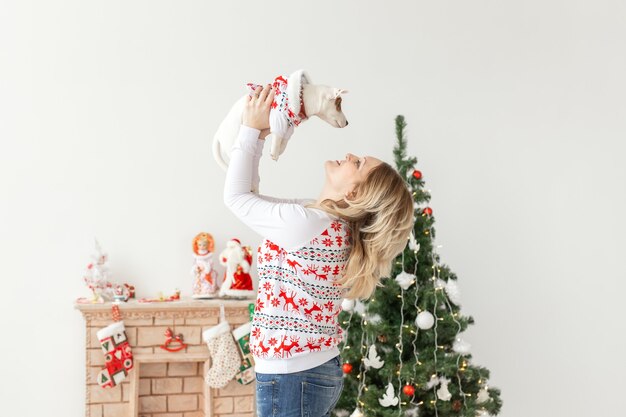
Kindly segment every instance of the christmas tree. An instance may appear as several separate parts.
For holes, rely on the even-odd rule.
[[[435,233],[433,211],[427,204],[431,197],[423,188],[422,173],[414,168],[418,159],[406,157],[405,121],[403,116],[396,116],[397,144],[394,149],[396,167],[414,196],[415,208],[415,226],[405,249],[396,259],[391,276],[384,279],[371,298],[362,302],[345,300],[340,318],[345,337],[341,347],[345,375],[343,392],[334,412],[339,416],[410,416],[435,417],[458,416],[470,417],[495,415],[499,413],[502,404],[499,389],[488,385],[489,369],[471,364],[469,344],[463,340],[461,333],[474,322],[472,317],[461,314],[457,277],[445,264],[441,264],[439,255],[435,253]]]

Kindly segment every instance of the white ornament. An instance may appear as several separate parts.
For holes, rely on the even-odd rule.
[[[416,276],[414,275],[403,271],[397,275],[395,279],[398,284],[403,290],[407,290],[414,282],[415,284]]]
[[[412,251],[417,252],[418,252],[420,248],[420,244],[418,243],[417,242],[415,238],[414,232],[411,232],[410,236],[409,237],[409,247]]]
[[[459,306],[461,301],[460,298],[460,291],[457,284],[455,280],[451,279],[449,279],[446,284],[445,289],[447,295],[451,302],[452,301],[455,305]]]
[[[343,409],[335,409],[334,412],[335,416],[338,417],[347,417],[349,416],[349,412],[347,410]]]
[[[92,260],[87,267],[83,279],[84,281],[92,292],[92,297],[91,301],[101,303],[115,300],[114,284],[109,279],[108,256],[102,249],[98,241],[95,239],[95,253],[91,256]]]
[[[437,398],[443,401],[448,401],[451,399],[451,395],[449,391],[448,390],[448,384],[450,381],[449,379],[445,377],[441,377],[440,379],[441,385],[439,389],[437,390],[436,395],[437,393]]]
[[[363,316],[367,313],[365,313],[366,308],[364,303],[359,300],[356,300],[355,302],[354,311]]]
[[[464,355],[469,354],[470,352],[471,345],[467,342],[465,341],[461,338],[457,336],[453,344],[453,350],[457,353]]]
[[[445,288],[446,284],[446,283],[444,280],[440,279],[436,279],[434,286],[436,289],[440,289]]]
[[[483,403],[489,400],[490,398],[488,391],[484,386],[483,388],[481,388],[477,394],[477,398],[476,402],[480,404],[481,403]]]
[[[345,311],[349,312],[353,310],[355,306],[355,301],[350,299],[344,299],[342,302],[341,307],[343,311]]]
[[[431,389],[440,383],[439,379],[436,375],[432,375],[428,383],[427,384],[427,388],[429,389]]]
[[[385,407],[396,406],[398,403],[399,399],[395,395],[395,391],[392,383],[390,381],[387,387],[386,392],[381,399],[378,400],[381,406]]]
[[[379,369],[384,365],[384,361],[378,356],[375,345],[371,345],[368,352],[368,357],[364,358],[364,362],[365,366],[370,367],[375,369]]]
[[[477,411],[476,417],[491,417],[489,413],[485,410],[481,410]]]
[[[381,316],[377,314],[367,315],[367,319],[370,323],[375,324],[380,323],[382,320]]]
[[[364,415],[359,408],[356,408],[352,414],[351,413],[350,417],[364,417]]]
[[[418,327],[423,330],[426,330],[431,328],[434,324],[434,316],[428,311],[423,311],[417,315],[415,322]]]

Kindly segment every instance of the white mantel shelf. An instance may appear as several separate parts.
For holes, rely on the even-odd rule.
[[[194,299],[190,297],[181,297],[179,301],[159,302],[139,302],[136,300],[131,300],[127,302],[121,302],[119,305],[120,312],[124,312],[139,311],[137,312],[174,311],[179,310],[183,311],[202,310],[218,308],[223,304],[225,309],[239,308],[247,308],[249,304],[254,303],[256,299]],[[113,303],[109,302],[103,303],[75,303],[75,308],[83,313],[110,312]]]

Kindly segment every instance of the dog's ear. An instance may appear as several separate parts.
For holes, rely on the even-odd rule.
[[[337,98],[338,97],[342,94],[347,94],[348,92],[348,90],[341,89],[337,88],[335,88],[334,91],[334,95],[333,99]]]
[[[335,99],[335,106],[337,111],[340,112],[341,112],[341,106],[342,100],[341,96],[337,96]]]

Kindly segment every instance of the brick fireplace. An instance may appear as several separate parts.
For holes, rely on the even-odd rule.
[[[134,357],[134,367],[124,381],[114,388],[100,388],[95,378],[104,365],[104,358],[96,332],[111,323],[111,303],[99,304],[76,304],[76,308],[84,315],[86,326],[86,417],[251,417],[255,416],[254,383],[243,385],[234,380],[222,389],[212,389],[206,386],[203,376],[210,365],[210,357],[207,346],[202,340],[202,331],[219,324],[220,304],[224,305],[225,315],[230,325],[234,328],[249,321],[248,305],[254,300],[196,300],[183,298],[179,301],[156,303],[139,303],[134,300],[120,305],[120,310]],[[178,352],[169,352],[160,348],[165,340],[164,333],[169,326],[177,334],[181,332],[188,347]]]

